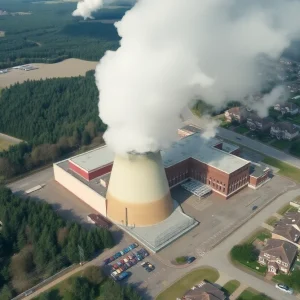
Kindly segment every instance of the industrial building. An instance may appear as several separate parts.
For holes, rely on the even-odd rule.
[[[251,179],[251,163],[247,160],[238,157],[239,153],[239,147],[224,142],[216,138],[206,139],[197,130],[191,127],[181,129],[183,138],[173,143],[169,149],[160,152],[139,154],[134,153],[123,156],[115,155],[107,146],[101,147],[54,164],[54,172],[55,180],[91,207],[120,226],[125,230],[130,230],[141,237],[146,236],[148,240],[142,242],[154,251],[160,248],[168,242],[162,236],[175,237],[180,232],[185,232],[199,223],[184,214],[181,209],[170,196],[170,188],[179,185],[200,197],[212,192],[225,199],[229,198],[250,183],[252,188],[262,184],[267,179],[267,175],[252,171],[256,177]],[[155,229],[155,232],[144,232]],[[165,231],[161,228],[165,227]]]

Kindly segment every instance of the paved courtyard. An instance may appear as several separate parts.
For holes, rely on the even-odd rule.
[[[158,253],[164,260],[172,260],[181,255],[194,255],[201,257],[212,248],[231,231],[241,223],[253,212],[253,207],[257,205],[257,210],[267,202],[279,195],[287,186],[292,186],[293,184],[290,180],[275,175],[270,181],[257,190],[254,190],[247,187],[231,198],[226,200],[214,195],[201,199],[191,194],[179,186],[174,188],[171,192],[174,199],[180,203],[184,212],[188,215],[196,219],[200,224],[184,236],[173,243],[168,247]]]

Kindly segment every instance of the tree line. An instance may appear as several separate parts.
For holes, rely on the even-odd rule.
[[[69,78],[50,79],[37,81],[28,81],[24,83],[14,85],[9,88],[2,90],[0,101],[0,132],[16,137],[26,141],[16,145],[11,146],[7,151],[0,152],[0,175],[7,179],[19,174],[29,171],[46,163],[55,161],[61,156],[93,142],[93,144],[99,144],[103,143],[102,135],[106,128],[105,124],[101,121],[98,115],[98,91],[95,84],[94,72],[90,71],[84,76]]]
[[[24,291],[63,268],[73,263],[78,263],[80,260],[78,245],[83,249],[85,259],[88,260],[92,258],[95,253],[101,251],[106,248],[111,248],[114,244],[110,231],[100,228],[88,230],[76,223],[72,222],[66,222],[54,212],[51,206],[47,203],[28,199],[22,199],[15,195],[8,189],[4,187],[0,187],[0,219],[1,223],[0,238],[0,299],[6,299],[5,295],[13,295]]]
[[[64,290],[55,289],[48,292],[44,293],[39,297],[35,300],[50,300],[54,299],[59,300],[126,300],[142,300],[142,297],[129,285],[122,286],[111,280],[105,277],[102,271],[98,266],[92,266],[85,269],[80,275],[73,278],[68,279],[66,284],[67,288],[63,289]]]
[[[104,24],[96,21],[83,21],[82,18],[76,18],[72,17],[72,12],[76,7],[76,3],[54,3],[50,5],[44,3],[36,4],[19,1],[11,1],[3,0],[0,8],[9,12],[19,11],[32,12],[32,15],[14,16],[0,16],[1,26],[1,30],[6,32],[5,37],[0,38],[0,69],[7,68],[20,64],[33,63],[53,63],[61,61],[67,58],[76,58],[96,61],[100,59],[107,50],[116,50],[119,46],[119,37],[116,29],[113,24]],[[121,18],[129,7],[122,7],[113,9],[104,9],[95,15],[97,19],[106,20],[117,20]],[[17,24],[23,24],[19,27]]]

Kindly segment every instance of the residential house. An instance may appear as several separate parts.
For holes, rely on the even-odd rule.
[[[184,295],[181,299],[182,300],[226,300],[227,298],[224,293],[224,292],[219,289],[209,282],[203,281],[201,283],[195,286]]]
[[[226,119],[228,122],[237,121],[240,123],[246,122],[248,113],[246,107],[242,107],[244,106],[240,107],[234,107],[227,110],[224,115]]]
[[[254,131],[255,130],[263,132],[269,130],[274,123],[272,119],[268,117],[262,118],[253,113],[250,113],[247,118],[247,126],[249,129]]]
[[[284,216],[278,223],[277,222],[278,226],[283,226],[290,225],[297,229],[299,232],[300,230],[300,213],[298,212],[289,212],[284,215]]]
[[[293,244],[298,247],[299,250],[300,248],[300,231],[296,228],[291,225],[288,225],[280,224],[280,221],[279,224],[276,225],[275,228],[272,233],[272,237],[273,239],[277,239],[289,242]]]
[[[295,104],[291,102],[288,102],[284,104],[277,104],[274,106],[274,110],[278,111],[282,113],[282,115],[287,114],[287,113],[291,115],[295,115],[299,113],[299,107]]]
[[[299,132],[299,129],[289,122],[279,122],[275,124],[274,124],[271,126],[270,135],[280,140],[280,139],[287,140],[291,140],[298,136]]]
[[[261,250],[258,258],[258,262],[262,265],[267,265],[269,273],[277,274],[279,270],[280,271],[286,274],[288,274],[297,256],[298,251],[298,247],[289,242],[277,239],[269,239],[266,246]]]

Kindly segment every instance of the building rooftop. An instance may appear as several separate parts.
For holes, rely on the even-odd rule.
[[[102,146],[104,147],[97,148],[93,150],[80,154],[69,159],[72,162],[83,169],[87,171],[91,171],[105,165],[112,163],[114,159],[114,154],[112,150],[108,147],[106,146]]]
[[[262,176],[269,170],[270,170],[269,168],[263,165],[256,164],[252,163],[250,169],[250,176],[257,178],[261,177]]]
[[[163,162],[165,167],[169,167],[189,158],[193,158],[218,169],[224,172],[229,174],[250,163],[248,161],[243,159],[216,148],[214,146],[222,141],[216,138],[207,139],[203,138],[201,134],[193,134],[178,141],[174,143],[169,149],[162,151]]]
[[[234,150],[235,146],[225,143],[227,150],[225,151],[214,148],[215,145],[223,142],[216,138],[206,139],[202,137],[201,133],[195,133],[180,140],[173,143],[171,147],[161,152],[164,166],[166,168],[176,164],[189,158],[193,158],[229,174],[246,165],[250,162],[231,154],[227,153],[227,151]],[[70,158],[70,161],[74,163],[78,166],[87,171],[91,171],[108,164],[112,163],[114,159],[114,153],[109,147],[105,146]]]
[[[297,250],[298,250],[297,246],[296,246],[289,242],[281,240],[275,239],[269,239],[264,249],[262,249],[263,252],[281,259],[283,261],[290,264],[292,263],[294,259],[297,254]]]

